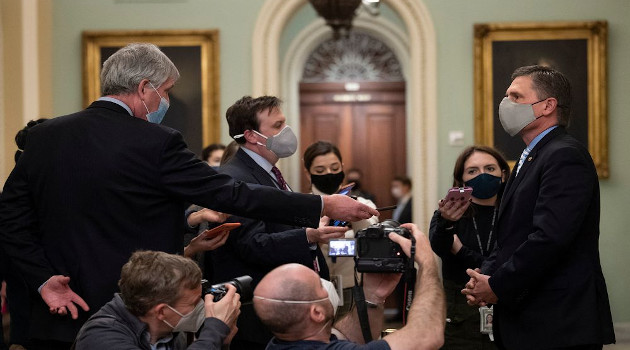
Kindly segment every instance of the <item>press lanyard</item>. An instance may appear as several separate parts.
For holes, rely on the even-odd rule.
[[[493,211],[493,214],[491,226],[488,237],[487,246],[486,250],[489,254],[493,230],[494,228],[497,209],[496,210],[496,206]],[[483,256],[485,256],[483,248],[481,241],[477,224],[474,215],[472,219],[474,227],[476,234],[477,239],[479,248],[482,255]]]

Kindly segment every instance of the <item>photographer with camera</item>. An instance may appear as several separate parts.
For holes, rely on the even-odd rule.
[[[223,343],[227,345],[236,332],[236,321],[240,311],[240,297],[235,286],[227,283],[222,287],[221,300],[214,302],[218,295],[213,293],[204,295],[202,300],[201,271],[195,262],[182,256],[152,251],[138,251],[133,254],[128,262],[123,266],[119,283],[121,293],[117,293],[111,301],[104,306],[83,325],[73,347],[78,350],[84,349],[97,350],[128,349],[166,349],[170,350],[189,349],[220,349]],[[188,347],[186,332],[197,332],[201,328],[198,337]]]
[[[274,337],[267,346],[267,350],[295,349],[438,349],[443,343],[445,312],[445,302],[443,290],[438,275],[437,263],[426,236],[414,224],[405,224],[400,227],[410,231],[416,242],[416,251],[414,259],[418,266],[415,288],[416,293],[409,312],[408,323],[402,328],[380,340],[373,341],[364,345],[364,340],[358,314],[356,309],[332,325],[335,312],[335,302],[334,289],[325,288],[317,274],[305,267],[297,264],[289,264],[278,267],[264,277],[254,291],[254,308],[261,320],[273,333]],[[384,304],[385,299],[392,293],[400,278],[400,273],[365,273],[363,279],[363,287],[372,337],[377,338],[382,328]],[[398,244],[406,256],[411,256],[412,241],[399,234],[393,232],[388,234],[389,239]]]

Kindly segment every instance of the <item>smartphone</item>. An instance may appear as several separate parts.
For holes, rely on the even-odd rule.
[[[446,201],[468,201],[471,199],[473,188],[471,187],[454,187],[450,189],[449,190],[444,199]]]
[[[354,239],[331,239],[329,242],[329,247],[328,256],[333,257],[355,257],[355,245],[356,244]]]
[[[225,231],[230,231],[242,225],[239,223],[225,223],[211,229],[205,230],[204,233],[207,238],[212,238],[218,235],[222,232]]]
[[[347,195],[350,193],[355,184],[356,183],[349,183],[340,189],[336,194]],[[329,226],[347,226],[349,222],[337,220],[332,220],[329,222]]]
[[[336,192],[336,194],[349,195],[355,184],[356,183],[352,182],[344,186]]]

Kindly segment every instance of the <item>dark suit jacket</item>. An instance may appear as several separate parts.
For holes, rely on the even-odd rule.
[[[493,327],[498,343],[509,349],[542,349],[589,344],[607,344],[615,341],[605,281],[600,264],[598,246],[600,211],[599,184],[594,164],[587,150],[562,127],[558,127],[545,136],[533,149],[516,177],[514,171],[506,186],[497,220],[497,248],[483,265],[482,272],[491,275],[489,283],[499,300],[495,308]]]
[[[317,256],[320,268],[320,276],[329,280],[329,271],[319,246],[316,250],[311,250],[307,240],[305,229],[301,227],[239,217],[232,217],[227,221],[240,222],[242,226],[232,231],[225,245],[219,248],[211,253],[214,264],[214,279],[217,283],[229,280],[242,275],[250,275],[253,279],[253,287],[272,269],[286,263],[299,263],[313,269],[313,258]],[[243,150],[239,149],[233,158],[226,164],[220,167],[219,172],[229,175],[235,179],[249,183],[262,185],[275,188],[276,186],[270,175],[262,168]],[[271,335],[255,316],[252,305],[244,305],[239,320],[239,332],[237,336],[261,344],[265,344],[271,339]]]
[[[120,106],[112,102],[96,101],[85,110],[68,116],[52,119],[30,130],[25,150],[7,181],[0,202],[0,242],[34,291],[54,273],[70,276],[70,287],[86,300],[93,313],[110,300],[116,291],[121,268],[133,251],[140,249],[164,251],[171,253],[181,252],[185,224],[184,213],[186,202],[226,212],[294,224],[317,227],[321,208],[321,197],[279,191],[265,186],[254,186],[235,181],[227,175],[218,174],[188,150],[179,132],[164,126],[153,124],[131,116]],[[73,340],[79,328],[89,315],[83,312],[76,322],[67,317],[51,316],[41,298],[34,294],[32,336],[43,339]]]
[[[401,224],[406,223],[411,223],[412,221],[412,204],[413,198],[410,198],[405,205],[401,212],[399,217],[397,218],[392,218]]]

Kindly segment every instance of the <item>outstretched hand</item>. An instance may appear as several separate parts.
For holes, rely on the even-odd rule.
[[[73,319],[78,319],[78,310],[75,304],[81,307],[85,311],[89,310],[87,303],[69,287],[70,277],[59,275],[54,275],[48,280],[42,288],[40,293],[42,298],[49,308],[50,313],[64,316],[70,313]]]
[[[332,195],[328,195],[322,196],[324,204],[322,215],[330,217],[332,219],[350,222],[353,222],[368,219],[374,216],[378,216],[380,213],[376,210],[345,195],[334,194]]]

